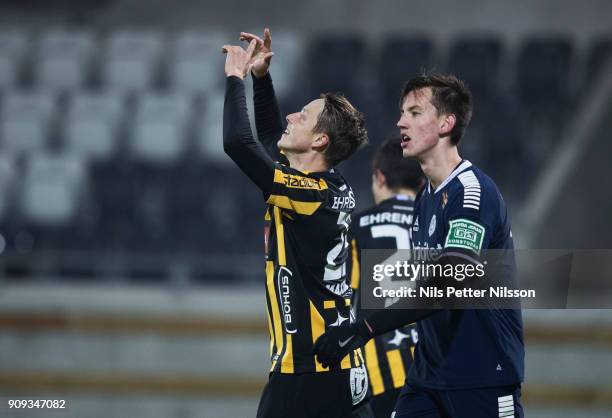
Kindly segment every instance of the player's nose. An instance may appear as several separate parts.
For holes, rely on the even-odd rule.
[[[404,118],[401,116],[395,125],[399,128],[406,128],[408,127]]]
[[[292,123],[294,121],[297,114],[298,113],[291,113],[286,116],[286,120],[288,123]]]

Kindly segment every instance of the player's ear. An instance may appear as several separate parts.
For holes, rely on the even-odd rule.
[[[440,119],[440,136],[449,136],[452,131],[456,123],[456,116],[453,114],[445,114],[447,115],[443,115]]]
[[[373,174],[374,179],[377,183],[377,187],[381,187],[386,185],[386,178],[385,176],[380,169],[376,169]]]
[[[327,134],[323,133],[317,133],[315,137],[312,144],[312,148],[320,152],[322,152],[328,147],[329,143],[329,138]]]

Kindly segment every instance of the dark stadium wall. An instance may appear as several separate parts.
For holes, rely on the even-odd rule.
[[[545,220],[537,236],[535,248],[579,249],[595,249],[612,248],[612,216],[612,188],[606,184],[612,171],[609,160],[612,153],[612,141],[608,140],[612,128],[612,101],[611,99],[607,113],[599,127],[594,133],[595,137],[580,160],[576,162],[573,173],[563,189],[562,194],[553,206]]]
[[[491,31],[504,34],[510,39],[519,38],[534,31],[551,32],[561,32],[578,37],[587,37],[609,31],[609,21],[612,14],[612,2],[605,0],[588,0],[579,2],[572,0],[518,0],[511,2],[504,0],[467,0],[459,2],[447,0],[433,2],[420,0],[416,1],[394,0],[381,1],[357,0],[313,0],[306,2],[291,2],[275,0],[263,0],[255,2],[242,0],[228,0],[220,2],[189,0],[114,0],[109,4],[105,4],[92,19],[101,24],[115,24],[138,23],[156,25],[191,25],[206,28],[231,31],[248,29],[253,30],[269,25],[276,30],[283,29],[297,30],[306,34],[341,30],[356,31],[371,36],[391,32],[421,32],[434,33],[442,37],[450,36],[459,31]],[[0,10],[15,12],[15,1],[0,2]],[[1,20],[14,19],[14,14],[3,13]]]
[[[459,2],[446,0],[432,2],[420,0],[415,1],[395,0],[380,1],[358,0],[316,0],[305,2],[287,2],[275,0],[268,0],[253,2],[242,0],[229,0],[222,2],[200,2],[192,0],[123,0],[117,2],[113,9],[120,13],[113,17],[121,19],[130,16],[155,20],[159,23],[188,23],[221,29],[242,28],[259,28],[266,24],[278,29],[293,29],[309,34],[325,31],[349,30],[374,36],[391,31],[411,31],[436,33],[442,36],[450,35],[458,31],[492,31],[505,34],[510,38],[537,31],[558,31],[582,36],[609,30],[609,18],[612,14],[612,2],[604,0],[589,0],[578,2],[571,0],[519,0],[511,2],[503,0],[468,0]]]

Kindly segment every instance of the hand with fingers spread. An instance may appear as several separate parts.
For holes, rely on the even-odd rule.
[[[269,28],[264,28],[264,36],[263,40],[259,37],[253,34],[245,32],[240,32],[240,40],[249,42],[256,41],[255,53],[252,60],[252,67],[251,69],[256,78],[260,78],[266,75],[269,69],[271,59],[274,54],[271,49],[271,42],[272,42]]]
[[[233,45],[224,45],[222,48],[222,52],[226,54],[225,71],[226,77],[236,76],[242,79],[247,75],[253,65],[252,61],[255,51],[257,43],[256,40],[252,40],[249,44],[248,48],[245,51],[242,47]]]

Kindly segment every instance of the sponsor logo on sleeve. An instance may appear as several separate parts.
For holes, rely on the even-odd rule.
[[[445,243],[445,247],[465,248],[466,249],[472,250],[479,254],[481,249],[485,233],[485,228],[481,225],[475,222],[465,219],[451,220],[448,234]]]
[[[294,315],[292,304],[292,292],[291,285],[293,273],[287,268],[282,265],[279,269],[277,277],[280,303],[282,311],[283,321],[287,333],[292,334],[297,332],[297,324],[295,323],[296,319]]]

